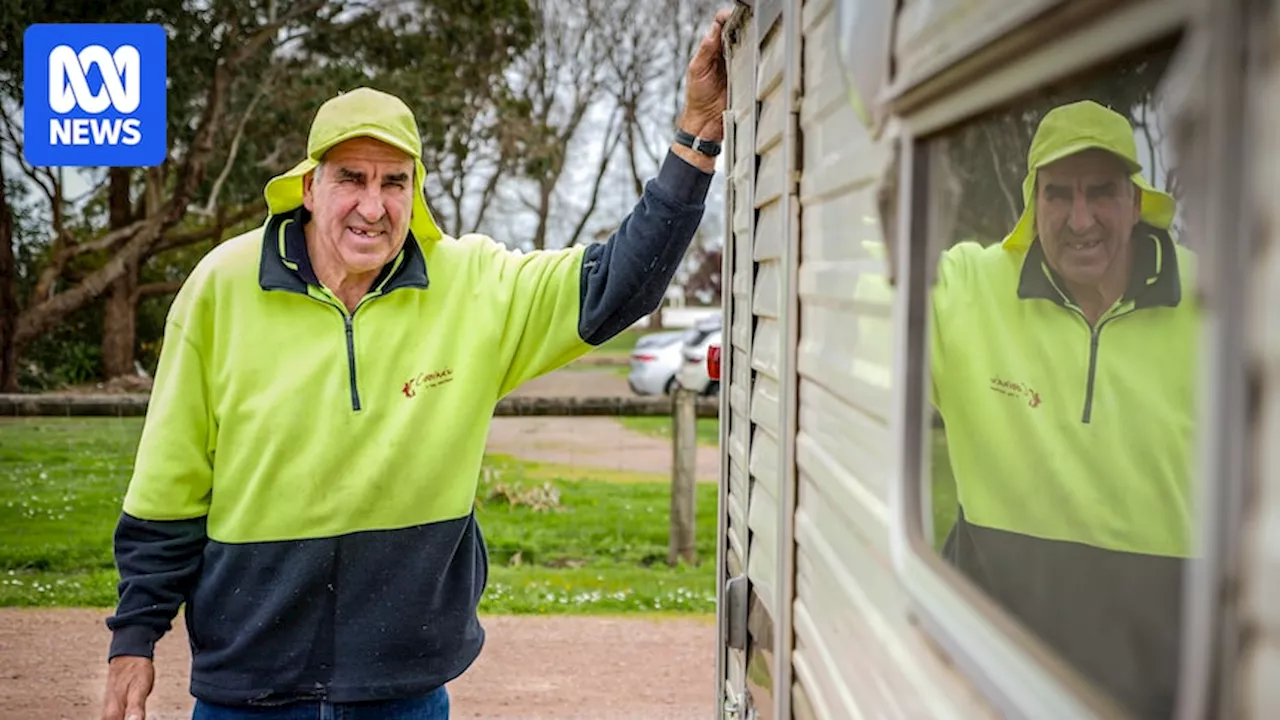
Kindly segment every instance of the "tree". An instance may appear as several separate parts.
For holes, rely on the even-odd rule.
[[[718,247],[696,247],[693,253],[692,268],[684,287],[686,296],[693,296],[699,303],[707,305],[717,305],[721,303],[722,295],[722,250]]]
[[[13,211],[9,203],[10,192],[5,175],[3,162],[0,158],[0,338],[10,338],[14,336],[19,311],[18,298],[18,277],[14,246],[15,232]],[[12,342],[0,343],[0,377],[7,377],[10,372],[13,378],[12,389],[16,389],[17,382],[16,347]]]
[[[315,0],[279,6],[274,0],[218,0],[195,8],[179,1],[114,3],[106,12],[88,2],[35,3],[6,0],[0,22],[0,147],[42,197],[48,233],[22,270],[0,253],[0,289],[13,287],[16,275],[35,276],[30,292],[16,299],[16,320],[0,324],[0,388],[16,389],[18,359],[29,345],[71,315],[105,298],[101,338],[104,375],[132,372],[137,308],[142,298],[173,293],[205,249],[264,217],[261,189],[268,178],[294,164],[304,153],[309,119],[321,102],[343,90],[366,84],[402,94],[416,109],[429,158],[445,157],[470,126],[460,119],[469,112],[482,114],[487,95],[480,87],[502,76],[510,48],[523,48],[532,27],[524,0],[450,0],[352,3]],[[169,154],[162,166],[147,169],[103,168],[82,172],[92,185],[88,198],[66,199],[61,174],[23,162],[20,124],[22,31],[32,21],[161,22],[169,32]],[[12,194],[7,186],[0,220],[12,206]],[[13,254],[13,232],[4,247]]]
[[[658,2],[621,5],[616,42],[611,44],[608,58],[609,86],[620,117],[619,136],[622,140],[633,198],[643,193],[644,178],[657,174],[682,108],[687,65],[710,19],[719,5],[712,0],[662,0]],[[695,267],[704,260],[710,235],[701,228],[690,251]],[[662,308],[649,317],[649,328],[656,331],[663,327]],[[697,276],[703,295],[710,288],[705,285],[709,275]],[[694,294],[686,284],[685,295]]]
[[[604,61],[614,38],[610,32],[610,3],[606,0],[531,0],[537,33],[536,40],[515,61],[511,70],[512,96],[506,107],[512,125],[508,139],[520,160],[513,167],[532,187],[532,198],[522,192],[521,203],[536,217],[532,244],[535,249],[546,248],[556,191],[563,175],[567,159],[582,157],[574,142],[589,112],[601,99],[601,89],[605,79]]]
[[[32,293],[9,332],[0,338],[0,357],[16,358],[0,369],[0,388],[17,390],[17,359],[28,344],[73,312],[89,304],[120,279],[129,277],[148,250],[186,214],[214,154],[214,140],[224,120],[227,101],[236,77],[253,58],[292,38],[288,35],[305,18],[316,13],[325,3],[314,0],[292,5],[288,12],[277,14],[274,3],[216,3],[209,9],[189,10],[176,1],[162,4],[127,2],[112,4],[106,11],[90,2],[10,3],[0,55],[0,85],[7,101],[2,117],[7,137],[5,148],[31,182],[41,190],[49,201],[52,238]],[[21,125],[12,107],[22,105],[19,61],[22,56],[22,28],[34,22],[107,21],[135,21],[141,18],[165,24],[179,40],[170,44],[170,151],[162,165],[146,172],[144,199],[151,199],[115,216],[119,226],[71,228],[66,218],[62,182],[50,169],[29,167],[21,153]],[[117,211],[123,208],[124,187],[131,184],[118,174],[114,187]],[[69,269],[84,271],[72,282],[65,282]],[[102,261],[90,270],[80,265],[97,257]]]
[[[657,2],[628,4],[622,10],[620,40],[613,45],[609,58],[610,82],[622,114],[626,151],[633,189],[637,196],[643,192],[643,179],[657,171],[682,109],[687,66],[710,19],[720,4],[712,0],[661,0]]]
[[[963,188],[963,198],[956,204],[954,222],[944,244],[949,245],[962,240],[975,240],[987,244],[1000,241],[1014,226],[1023,211],[1022,184],[1027,171],[1026,158],[1034,134],[1043,117],[1055,107],[1081,100],[1093,100],[1125,116],[1162,171],[1167,169],[1159,141],[1162,137],[1151,111],[1157,101],[1156,93],[1171,56],[1167,49],[1156,49],[1130,57],[1088,82],[1049,90],[1030,100],[1020,100],[1017,105],[994,112],[952,133],[945,140],[948,180],[955,189]],[[1175,190],[1176,174],[1168,174],[1164,189]],[[1148,167],[1149,179],[1155,183],[1154,168]]]

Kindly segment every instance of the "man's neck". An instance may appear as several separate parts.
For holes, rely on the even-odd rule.
[[[350,312],[354,312],[356,305],[369,291],[378,274],[378,270],[355,274],[348,273],[338,262],[322,252],[317,252],[317,247],[312,226],[308,224],[304,230],[309,258],[317,280],[334,294]]]
[[[1081,285],[1067,282],[1066,285],[1072,299],[1084,314],[1090,325],[1095,325],[1105,313],[1121,299],[1128,287],[1133,264],[1133,246],[1131,242],[1126,248],[1117,273],[1107,276],[1099,284]]]

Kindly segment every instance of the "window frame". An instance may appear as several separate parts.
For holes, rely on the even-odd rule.
[[[1216,82],[1214,95],[1236,104],[1207,102],[1205,125],[1226,124],[1207,142],[1187,131],[1174,138],[1179,155],[1187,145],[1227,146],[1241,131],[1229,114],[1240,109],[1239,71],[1205,59],[1229,54],[1225,51],[1203,53],[1205,47],[1224,48],[1224,27],[1237,28],[1242,25],[1217,22],[1211,44],[1203,44],[1210,15],[1238,16],[1238,10],[1220,8],[1195,15],[1192,3],[1129,1],[1068,29],[1053,26],[1051,13],[1029,20],[1026,26],[1003,26],[1005,35],[987,37],[996,45],[1037,35],[1048,42],[998,67],[970,62],[968,77],[957,76],[942,65],[950,89],[939,91],[935,77],[898,78],[887,99],[899,121],[898,195],[892,212],[899,236],[885,238],[899,292],[895,306],[896,350],[893,422],[899,478],[891,486],[891,543],[894,566],[908,599],[908,612],[912,620],[1003,713],[1011,717],[1070,718],[1123,715],[1119,708],[941,559],[928,544],[923,512],[929,505],[924,489],[930,432],[927,314],[935,251],[930,238],[936,204],[930,202],[928,140],[942,130],[1050,84],[1077,77],[1132,51],[1181,33],[1181,40],[1162,85],[1199,92]],[[1241,437],[1241,407],[1218,397],[1202,406],[1199,475],[1220,481],[1205,484],[1196,528],[1206,536],[1202,556],[1189,561],[1184,595],[1186,603],[1178,717],[1203,717],[1218,684],[1228,682],[1231,670],[1226,664],[1235,617],[1217,607],[1216,594],[1233,578],[1238,541],[1230,533],[1241,511],[1242,470],[1231,463]],[[1216,326],[1207,321],[1206,330],[1223,349],[1208,357],[1200,393],[1232,381],[1245,348],[1239,321]],[[1200,193],[1210,219],[1198,231],[1221,232],[1240,216],[1241,198],[1211,184]],[[1236,247],[1226,259],[1210,264],[1206,279],[1224,293],[1242,293],[1241,283],[1221,285],[1244,257]],[[1240,156],[1236,153],[1212,159],[1210,176],[1218,183],[1232,172],[1227,162]],[[999,49],[972,47],[972,52],[1007,58]],[[1201,649],[1213,652],[1209,659],[1191,654]],[[1206,77],[1202,62],[1215,72]],[[1187,109],[1174,108],[1181,119]]]
[[[1250,515],[1249,492],[1257,482],[1258,449],[1264,440],[1255,436],[1252,395],[1255,366],[1253,327],[1254,287],[1240,279],[1250,277],[1258,246],[1257,201],[1260,183],[1257,166],[1270,160],[1245,144],[1261,137],[1260,116],[1251,92],[1265,77],[1273,8],[1252,0],[1197,0],[1199,12],[1183,72],[1173,138],[1177,151],[1187,157],[1192,176],[1201,179],[1190,195],[1188,218],[1192,233],[1214,239],[1214,252],[1202,258],[1198,291],[1206,305],[1225,309],[1207,317],[1203,343],[1207,348],[1199,421],[1207,430],[1198,446],[1200,475],[1214,481],[1201,483],[1198,499],[1202,557],[1190,564],[1184,590],[1184,643],[1177,713],[1179,720],[1206,717],[1238,717],[1247,707],[1239,692],[1240,667],[1248,640],[1248,606],[1242,590],[1250,580],[1244,566]]]

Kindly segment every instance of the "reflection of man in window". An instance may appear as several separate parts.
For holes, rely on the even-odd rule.
[[[1189,253],[1169,238],[1175,202],[1143,181],[1131,127],[1123,117],[1090,101],[1059,107],[1045,116],[1030,146],[1022,218],[1000,245],[962,243],[943,253],[933,297],[933,400],[944,421],[960,510],[944,549],[946,557],[1090,679],[1142,717],[1169,717],[1176,690],[1182,561],[1189,554],[1197,321]]]

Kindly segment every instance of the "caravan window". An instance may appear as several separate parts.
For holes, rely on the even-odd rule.
[[[924,156],[929,252],[925,377],[926,428],[915,538],[941,572],[1013,632],[1060,662],[1065,672],[1136,717],[1171,717],[1178,683],[1183,577],[1194,551],[1201,318],[1194,278],[1201,244],[1185,233],[1178,162],[1172,153],[1161,82],[1168,71],[1174,48],[1166,45],[1144,50],[956,125],[915,145]]]

